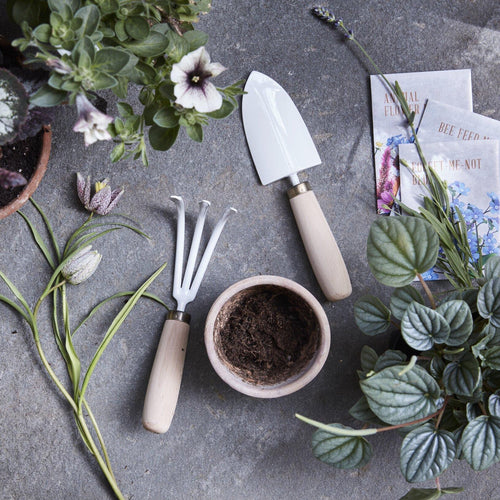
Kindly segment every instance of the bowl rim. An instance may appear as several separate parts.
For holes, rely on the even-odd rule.
[[[313,294],[301,285],[290,279],[272,275],[260,275],[243,279],[230,286],[220,294],[212,305],[208,313],[205,324],[204,337],[207,353],[212,366],[221,379],[234,389],[246,395],[261,398],[274,398],[288,395],[302,388],[313,380],[321,370],[329,354],[331,342],[331,333],[328,319],[325,310]],[[213,333],[216,319],[223,305],[236,294],[246,289],[255,287],[261,285],[270,285],[284,288],[298,295],[311,307],[319,323],[320,333],[319,345],[315,354],[308,364],[302,369],[300,373],[280,383],[268,386],[260,386],[247,382],[228,368],[221,360],[216,352]]]

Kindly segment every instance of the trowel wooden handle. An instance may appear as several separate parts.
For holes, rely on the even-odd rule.
[[[182,377],[189,332],[189,314],[179,313],[185,316],[185,320],[177,319],[170,319],[174,316],[171,312],[165,322],[155,357],[148,385],[144,404],[142,421],[145,429],[157,433],[164,433],[169,429],[175,410],[178,398]]]
[[[348,272],[338,246],[316,197],[308,183],[304,182],[293,187],[288,192],[290,202],[308,257],[318,282],[326,298],[331,301],[341,300],[349,296],[353,292]]]

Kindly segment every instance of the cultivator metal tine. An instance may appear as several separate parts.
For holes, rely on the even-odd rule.
[[[200,202],[200,209],[196,224],[190,249],[187,263],[182,284],[183,291],[187,293],[190,287],[194,273],[195,265],[199,250],[203,230],[206,218],[207,211],[211,203],[205,199]]]
[[[177,231],[176,240],[175,261],[174,268],[173,291],[172,295],[177,301],[177,297],[181,295],[182,279],[182,270],[184,254],[184,244],[185,222],[185,209],[182,197],[173,195],[169,198],[175,202],[177,210]]]
[[[237,213],[237,209],[228,206],[214,228],[197,270],[195,277],[191,285],[190,292],[191,300],[193,300],[197,293],[217,243],[223,229],[230,215]]]
[[[174,274],[173,296],[177,303],[177,310],[184,311],[187,304],[194,300],[199,288],[218,240],[225,224],[230,215],[238,211],[231,207],[227,208],[221,218],[214,227],[193,279],[193,275],[202,237],[207,212],[210,205],[209,201],[203,199],[200,203],[200,208],[194,231],[186,267],[183,279],[182,275],[184,255],[185,223],[185,210],[183,198],[179,196],[171,196],[170,198],[176,203],[178,220],[177,223],[177,235]]]

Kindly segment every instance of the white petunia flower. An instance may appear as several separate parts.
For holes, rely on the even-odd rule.
[[[174,94],[177,98],[175,102],[185,108],[195,108],[198,112],[205,113],[211,112],[220,108],[222,104],[222,97],[213,84],[208,79],[218,75],[227,68],[218,63],[211,63],[209,54],[203,46],[194,51],[187,54],[177,63],[173,65],[170,77],[175,84],[174,89]]]
[[[73,131],[84,133],[84,137],[85,145],[87,146],[99,140],[111,140],[112,138],[107,129],[109,124],[113,122],[113,117],[106,115],[93,106],[84,94],[79,94],[76,98],[76,102],[78,114],[78,119],[73,128]]]

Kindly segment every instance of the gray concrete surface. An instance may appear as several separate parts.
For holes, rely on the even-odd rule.
[[[98,273],[84,285],[69,290],[74,322],[99,300],[116,291],[135,288],[163,262],[170,264],[151,289],[174,306],[170,296],[174,250],[173,206],[167,199],[172,194],[184,195],[189,212],[195,213],[198,199],[213,200],[208,219],[212,224],[228,203],[240,211],[227,225],[196,301],[187,308],[193,317],[185,370],[177,411],[171,428],[165,436],[148,433],[141,427],[141,412],[146,386],[165,313],[151,302],[141,302],[117,334],[97,368],[87,393],[107,442],[118,483],[129,499],[399,499],[410,487],[399,473],[398,452],[401,438],[396,434],[374,437],[375,454],[372,462],[360,471],[339,471],[317,461],[310,451],[311,428],[293,418],[296,411],[319,420],[354,424],[347,411],[360,395],[356,379],[361,346],[368,343],[380,351],[388,346],[388,338],[365,338],[354,326],[352,305],[367,290],[388,294],[370,274],[365,258],[366,238],[374,213],[374,177],[371,150],[371,120],[367,66],[332,31],[309,15],[310,2],[295,1],[279,2],[225,0],[214,3],[212,12],[199,25],[210,34],[208,48],[212,58],[230,68],[217,79],[220,85],[245,77],[255,68],[278,80],[294,99],[316,143],[324,164],[304,174],[314,187],[342,250],[355,288],[351,298],[337,304],[325,302],[309,266],[286,199],[284,181],[265,187],[259,184],[244,137],[240,112],[207,127],[203,144],[192,143],[184,134],[169,153],[151,153],[150,168],[129,160],[113,166],[108,160],[109,144],[98,144],[85,149],[81,137],[70,131],[75,119],[74,109],[61,109],[53,126],[53,145],[49,170],[34,198],[48,211],[61,242],[85,217],[74,192],[75,172],[110,178],[114,185],[124,184],[126,192],[118,210],[137,220],[152,238],[149,242],[123,230],[96,244],[104,259]],[[203,341],[204,320],[212,302],[230,283],[257,274],[276,274],[296,280],[318,297],[325,307],[332,329],[332,349],[323,371],[309,386],[294,394],[277,400],[259,400],[238,394],[217,377],[207,358]],[[0,499],[101,499],[113,497],[100,472],[80,441],[68,407],[42,369],[26,324],[4,306],[0,306]],[[474,110],[500,120],[500,8],[498,0],[339,1],[330,5],[351,26],[386,73],[472,67]],[[49,272],[19,215],[0,221],[0,266],[32,303],[40,293]],[[442,486],[465,486],[468,490],[455,498],[500,499],[499,466],[476,474],[465,463],[456,463],[442,477]],[[75,341],[87,364],[117,307],[109,307],[78,334]],[[47,315],[41,322],[42,339],[55,371],[62,376],[63,368],[52,343]],[[35,217],[32,207],[25,212]]]

